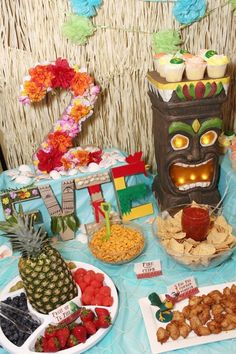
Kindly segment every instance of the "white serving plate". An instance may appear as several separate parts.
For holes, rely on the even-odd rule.
[[[24,354],[35,353],[34,349],[34,345],[38,337],[43,334],[45,329],[51,322],[50,316],[39,313],[31,307],[28,301],[28,306],[30,313],[37,316],[40,321],[41,321],[41,325],[32,333],[22,346],[18,347],[8,340],[0,326],[0,345],[10,353],[17,354]],[[114,301],[112,306],[108,307],[101,306],[83,305],[85,307],[93,310],[96,307],[103,307],[108,309],[111,315],[112,323],[114,323],[117,314],[118,308],[118,296],[116,288],[112,280],[108,275],[98,268],[92,265],[85,263],[81,262],[77,262],[71,261],[78,267],[74,269],[73,268],[72,273],[76,271],[77,268],[83,268],[87,270],[91,270],[104,274],[104,284],[111,288],[111,296],[113,297]],[[68,354],[81,353],[87,350],[92,347],[100,341],[108,332],[112,326],[105,329],[101,328],[95,334],[88,338],[85,343],[81,343],[71,348],[63,350],[58,351],[58,353]],[[11,281],[3,290],[0,295],[0,301],[6,299],[8,296],[13,297],[18,295],[25,290],[21,289],[14,292],[9,292],[9,289],[19,281],[20,277],[18,276]],[[82,294],[78,285],[78,296]]]
[[[163,327],[165,328],[168,323],[162,323],[156,319],[155,314],[158,309],[157,307],[151,305],[148,298],[139,298],[139,303],[144,320],[145,325],[150,344],[151,350],[153,354],[157,354],[162,353],[173,350],[190,347],[202,344],[210,343],[229,339],[236,338],[236,329],[229,331],[225,331],[218,334],[213,334],[206,336],[198,336],[192,331],[186,339],[180,337],[176,340],[172,340],[171,338],[166,342],[162,344],[157,341],[156,333],[159,327]],[[213,290],[217,290],[222,291],[226,286],[231,287],[235,282],[226,283],[215,285],[199,288],[199,292],[197,296],[209,293]],[[175,305],[174,310],[178,310],[181,311],[188,303],[188,298]],[[161,299],[164,300],[165,296],[161,295]]]

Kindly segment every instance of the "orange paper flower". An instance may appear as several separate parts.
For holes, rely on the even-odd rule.
[[[89,161],[89,152],[85,150],[77,150],[74,156],[76,158],[79,160],[79,166],[84,166],[88,165]]]
[[[70,114],[70,115],[75,121],[76,122],[77,122],[82,118],[86,116],[90,111],[90,107],[88,107],[84,106],[80,104],[78,105],[74,105],[71,110],[69,114]]]
[[[72,147],[72,138],[67,135],[66,132],[56,131],[55,132],[48,135],[48,144],[56,150],[60,151],[61,152],[65,152],[69,149],[68,148]]]
[[[30,192],[29,191],[25,191],[21,190],[23,191],[19,192],[18,197],[21,199],[26,199],[30,197]]]
[[[77,72],[74,76],[71,82],[70,87],[72,91],[73,91],[75,96],[83,95],[86,90],[92,82],[93,82],[91,77],[87,74],[85,73]]]
[[[26,94],[32,102],[37,102],[42,100],[46,94],[46,89],[37,83],[33,81],[26,81],[24,84],[24,90]]]
[[[52,80],[55,76],[52,70],[52,65],[42,66],[44,65],[38,65],[34,68],[29,69],[29,73],[31,77],[31,80],[47,88],[52,86]]]
[[[64,170],[66,171],[72,168],[72,164],[67,158],[63,157],[62,156],[61,160]]]

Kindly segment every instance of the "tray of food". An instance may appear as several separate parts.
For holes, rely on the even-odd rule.
[[[157,308],[151,305],[149,298],[141,298],[139,302],[151,348],[153,354],[163,353],[172,350],[180,349],[213,342],[236,338],[236,283],[231,282],[199,288],[198,294],[175,304],[173,314],[173,319],[167,323],[160,322],[156,317]],[[165,295],[161,295],[160,298],[164,299]]]
[[[69,267],[76,285],[78,290],[76,297],[68,305],[77,307],[71,319],[66,318],[62,322],[57,319],[56,324],[52,315],[52,311],[46,314],[36,310],[29,301],[23,288],[21,278],[17,277],[10,282],[2,291],[0,297],[0,343],[9,353],[21,353],[48,352],[65,351],[69,354],[76,353],[81,353],[87,350],[96,344],[107,334],[115,320],[118,309],[118,296],[116,288],[110,277],[98,268],[86,263],[80,262],[69,262]],[[64,279],[61,285],[59,292],[61,297],[63,293],[63,285],[66,285]],[[45,295],[45,299],[40,299],[42,302],[47,299]],[[60,278],[57,283],[60,287]],[[60,311],[56,314],[60,317]],[[47,288],[50,290],[50,283]]]

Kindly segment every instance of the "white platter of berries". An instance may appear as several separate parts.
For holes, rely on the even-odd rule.
[[[19,212],[15,212],[5,221],[0,221],[0,229],[11,242],[14,249],[22,254],[18,262],[19,276],[9,283],[0,294],[0,344],[10,353],[31,354],[35,352],[51,352],[62,351],[69,354],[84,352],[93,346],[106,335],[115,319],[118,308],[118,296],[114,283],[106,274],[90,264],[79,262],[65,262],[61,255],[50,243],[48,236],[43,227],[35,228],[33,216],[24,214],[21,206]],[[21,288],[17,287],[20,281]]]
[[[34,299],[30,302],[24,288],[14,291],[11,290],[21,282],[21,278],[17,277],[8,284],[1,293],[0,298],[1,302],[0,331],[0,343],[9,353],[25,353],[44,352],[46,353],[59,351],[67,354],[81,353],[87,350],[99,342],[107,333],[114,322],[118,309],[118,297],[116,288],[111,278],[99,269],[90,264],[79,262],[70,262],[69,266],[73,265],[75,269],[69,269],[67,262],[68,271],[72,274],[72,281],[76,284],[77,296],[73,291],[66,304],[76,301],[77,307],[74,314],[61,320],[53,318],[52,313],[61,309],[63,304],[46,314],[34,309],[41,304],[35,304]],[[42,300],[48,305],[47,291],[41,289],[46,295]],[[63,285],[62,283],[58,295],[63,294]],[[53,302],[58,299],[52,298],[49,300]],[[41,278],[39,273],[35,279]],[[39,283],[36,293],[41,287]],[[57,281],[60,286],[60,279]],[[50,282],[47,287],[50,289]],[[60,278],[60,271],[58,274]]]

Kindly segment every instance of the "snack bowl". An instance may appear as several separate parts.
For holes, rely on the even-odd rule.
[[[93,256],[100,261],[104,263],[118,265],[130,262],[139,256],[143,251],[145,247],[145,243],[144,230],[142,226],[136,223],[130,222],[120,221],[112,221],[110,226],[111,230],[110,238],[106,236],[106,227],[104,223],[98,224],[89,237],[88,247]]]
[[[216,208],[213,206],[193,204],[184,204],[166,210],[158,214],[157,218],[153,221],[153,232],[160,245],[168,255],[178,263],[192,270],[206,270],[220,265],[230,257],[236,248],[236,230],[228,223],[227,219],[224,215],[224,208]],[[182,228],[182,210],[187,207],[203,207],[209,209],[210,221],[209,229],[205,240],[197,241],[189,237],[187,238],[185,233]]]

